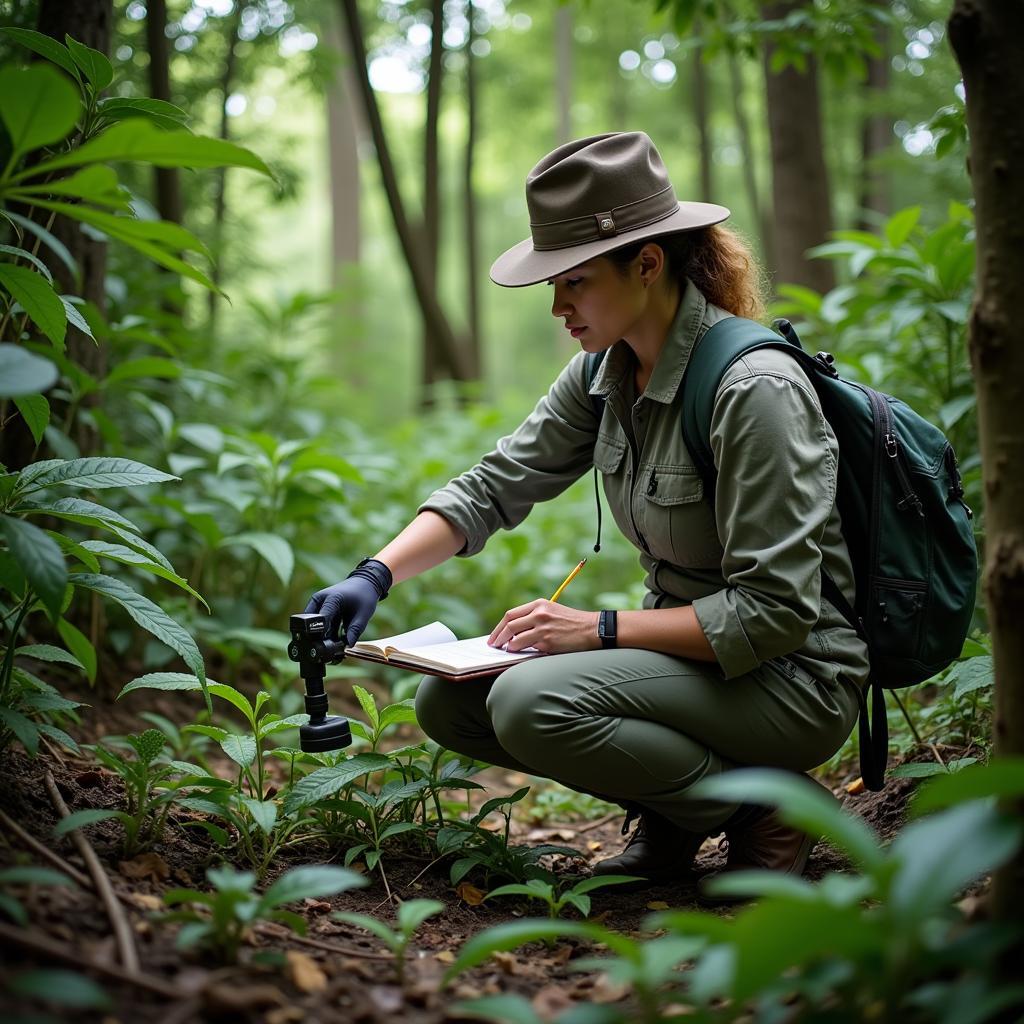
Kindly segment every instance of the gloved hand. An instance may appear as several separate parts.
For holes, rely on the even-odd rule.
[[[314,594],[305,608],[305,614],[322,614],[327,621],[325,637],[331,640],[339,640],[339,629],[344,628],[344,641],[347,647],[356,643],[375,611],[379,601],[386,598],[393,581],[391,571],[384,563],[374,559],[364,558],[349,575],[346,579]]]

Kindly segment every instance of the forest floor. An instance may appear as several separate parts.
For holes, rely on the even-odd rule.
[[[133,931],[141,967],[133,977],[118,979],[118,956],[110,916],[91,887],[33,887],[21,898],[32,924],[27,931],[0,924],[0,1020],[29,1019],[46,1005],[10,995],[5,981],[27,967],[83,968],[104,987],[111,999],[110,1010],[74,1012],[73,1020],[167,1024],[222,1020],[279,1024],[298,1020],[331,1024],[374,1024],[400,1017],[415,1024],[478,1019],[453,1009],[458,1002],[493,993],[518,993],[528,998],[542,1018],[549,1019],[576,1002],[613,1003],[630,997],[599,972],[573,972],[570,962],[586,950],[572,941],[549,948],[538,943],[496,956],[441,988],[442,975],[466,940],[486,928],[516,918],[544,915],[539,903],[507,899],[483,902],[476,884],[450,885],[447,865],[404,855],[385,856],[384,865],[391,892],[399,899],[430,898],[443,902],[446,909],[419,928],[409,948],[403,985],[397,984],[393,958],[378,940],[356,926],[332,920],[331,911],[356,911],[391,922],[395,914],[379,872],[372,873],[368,887],[306,902],[300,908],[309,928],[304,938],[275,925],[260,925],[249,934],[236,966],[221,966],[174,947],[175,927],[152,921],[166,890],[183,886],[203,889],[213,849],[204,833],[171,826],[153,850],[125,862],[118,857],[120,825],[106,820],[86,829]],[[13,752],[0,763],[0,809],[74,869],[86,870],[71,841],[52,838],[58,817],[44,781],[49,771],[69,809],[124,806],[121,780],[85,757],[43,754],[34,759]],[[610,888],[593,892],[592,918],[622,933],[636,933],[650,910],[695,907],[698,881],[724,863],[725,853],[710,839],[699,854],[695,872],[675,884],[629,894]],[[586,875],[586,865],[621,850],[620,815],[589,822],[512,822],[512,842],[554,843],[578,850],[579,862],[559,857],[555,871]],[[882,793],[848,794],[851,777],[822,779],[852,812],[870,824],[884,844],[903,824],[914,779],[892,779]],[[272,864],[266,882],[299,863],[340,862],[342,852],[307,845]],[[16,863],[45,863],[18,837],[3,829],[0,868]],[[824,843],[817,844],[805,873],[811,880],[847,866],[843,857]],[[482,778],[492,794],[509,792],[530,779],[491,768]],[[92,716],[108,728],[138,729],[119,705]],[[25,944],[28,936],[43,938],[53,946],[46,953]],[[44,1019],[68,1019],[64,1009]]]

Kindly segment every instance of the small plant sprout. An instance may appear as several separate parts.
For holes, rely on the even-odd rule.
[[[175,889],[164,894],[164,903],[182,908],[160,916],[160,920],[184,922],[175,942],[180,949],[196,947],[211,952],[228,964],[236,961],[239,948],[249,928],[260,921],[280,922],[300,934],[305,934],[306,922],[301,915],[281,908],[287,904],[305,898],[320,898],[367,885],[367,880],[355,872],[341,867],[325,865],[294,868],[283,874],[262,894],[254,891],[256,876],[251,872],[238,872],[228,867],[212,868],[207,871],[207,878],[213,889],[212,893],[189,889]]]
[[[405,902],[399,905],[397,913],[397,929],[393,930],[384,923],[368,915],[348,912],[336,913],[332,915],[335,919],[360,926],[382,940],[394,956],[395,971],[399,985],[404,984],[404,974],[406,950],[415,931],[430,917],[436,915],[444,910],[444,904],[439,901],[427,899],[418,899]]]
[[[565,907],[572,906],[585,918],[589,917],[591,906],[591,900],[587,893],[603,887],[641,881],[637,876],[618,875],[588,877],[574,886],[565,888],[556,895],[555,885],[537,878],[531,878],[523,884],[510,884],[502,886],[488,893],[485,900],[500,896],[521,895],[547,903],[550,919],[558,919]]]

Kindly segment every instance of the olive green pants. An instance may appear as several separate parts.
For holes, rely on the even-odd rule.
[[[856,722],[859,705],[857,685],[841,676],[837,683],[819,682],[784,658],[772,659],[748,674],[725,681],[717,666],[641,649],[619,649],[554,655],[519,663],[496,677],[457,681],[424,676],[416,695],[416,711],[422,729],[442,746],[477,760],[552,779],[574,789],[651,810],[691,831],[715,834],[738,805],[693,798],[689,791],[698,781],[741,765],[759,765],[806,771],[824,762],[840,748]]]

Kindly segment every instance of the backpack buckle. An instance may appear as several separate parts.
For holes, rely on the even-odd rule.
[[[836,378],[840,377],[834,366],[834,357],[830,352],[820,351],[813,357],[823,372],[831,377]]]

